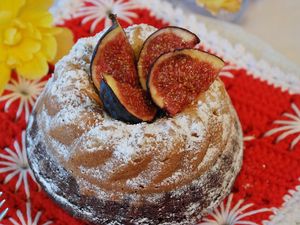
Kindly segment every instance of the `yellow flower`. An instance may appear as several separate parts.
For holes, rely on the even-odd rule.
[[[213,14],[217,14],[221,9],[231,12],[236,12],[240,9],[242,0],[196,0],[196,2],[200,5],[204,7]]]
[[[66,40],[73,44],[72,36],[69,31],[66,36],[61,33],[66,33],[66,29],[62,28],[53,27],[53,16],[48,12],[48,8],[52,5],[52,0],[0,0],[0,96],[10,78],[11,72],[14,69],[19,75],[29,79],[37,79],[47,74],[48,70],[48,62],[53,62],[56,58],[59,45],[65,45]],[[70,50],[65,47],[62,49],[66,51]],[[62,41],[60,37],[65,37]],[[64,54],[59,53],[60,56]]]

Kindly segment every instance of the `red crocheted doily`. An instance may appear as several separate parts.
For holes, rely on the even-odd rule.
[[[262,220],[267,220],[272,212],[263,209],[279,208],[283,203],[283,196],[287,194],[289,189],[293,189],[299,184],[300,170],[300,142],[295,144],[300,131],[298,126],[298,131],[293,128],[269,131],[286,125],[274,121],[278,120],[287,121],[300,121],[300,94],[290,94],[265,82],[255,78],[245,70],[231,68],[227,70],[229,76],[220,76],[224,82],[241,121],[245,138],[245,146],[243,166],[232,191],[231,208],[241,200],[245,201],[239,207],[250,203],[254,205],[250,208],[243,211],[263,210],[242,219],[261,224]],[[3,207],[9,207],[8,213],[2,222],[4,224],[13,224],[13,220],[21,224],[22,218],[30,224],[29,217],[33,220],[37,218],[38,224],[47,224],[50,220],[54,224],[69,225],[86,224],[74,218],[65,212],[44,193],[30,176],[29,168],[19,171],[15,168],[23,164],[25,159],[20,155],[24,149],[22,137],[26,128],[26,107],[24,101],[13,97],[14,90],[6,90],[3,96],[9,96],[0,100],[0,186],[3,193],[2,198],[7,200]],[[90,36],[104,28],[104,22],[100,22],[93,33],[90,32],[91,21],[83,25],[81,24],[83,17],[66,20],[63,25],[73,31],[76,40],[82,37]],[[147,9],[132,9],[138,16],[132,19],[132,23],[146,23],[159,28],[166,25],[162,20],[158,19]],[[23,82],[15,73],[12,77],[11,84]],[[49,75],[31,86],[35,88],[40,83],[48,79],[53,69],[52,67]],[[131,24],[121,20],[121,24],[125,27]],[[18,117],[17,112],[20,107],[21,113]],[[28,103],[28,109],[31,110],[32,106]],[[28,189],[26,193],[26,182],[28,182]],[[226,62],[231,65],[236,62]],[[286,131],[291,133],[283,135]],[[292,150],[290,144],[294,144]]]

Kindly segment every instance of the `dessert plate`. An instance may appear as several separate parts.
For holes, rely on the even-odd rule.
[[[262,54],[257,59],[257,54],[237,40],[231,42],[222,35],[223,33],[213,29],[213,23],[201,20],[193,14],[187,14],[180,9],[174,7],[168,2],[156,0],[148,1],[139,0],[131,1],[95,0],[91,1],[69,0],[60,0],[52,9],[57,24],[70,28],[73,32],[76,40],[82,37],[91,36],[110,24],[106,12],[111,11],[119,15],[121,24],[125,27],[131,24],[147,23],[159,28],[168,25],[172,25],[184,27],[196,33],[201,39],[200,48],[213,53],[224,59],[226,64],[220,75],[225,85],[240,118],[243,129],[245,146],[243,168],[236,181],[232,192],[216,210],[198,223],[203,224],[237,224],[242,221],[246,224],[290,224],[288,215],[295,210],[300,200],[300,102],[300,80],[293,68],[286,68],[277,61]],[[34,221],[38,224],[84,224],[84,222],[75,219],[60,208],[39,188],[28,166],[24,140],[24,132],[31,107],[50,75],[46,76],[41,80],[35,81],[27,81],[14,74],[9,87],[0,98],[0,150],[0,187],[3,194],[3,198],[7,199],[6,206],[10,208],[2,224],[22,224],[23,220],[30,224]],[[33,90],[28,98],[21,98],[18,94],[18,85],[22,85]],[[299,215],[295,213],[294,218]]]

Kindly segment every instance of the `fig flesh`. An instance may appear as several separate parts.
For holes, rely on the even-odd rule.
[[[100,92],[100,97],[103,103],[103,106],[106,112],[112,117],[118,120],[125,122],[134,124],[139,123],[144,121],[149,122],[153,120],[156,116],[157,108],[150,99],[147,93],[143,89],[139,87],[135,87],[129,84],[123,83],[118,81],[112,76],[108,76],[104,75],[104,79],[101,81]]]
[[[121,82],[130,84],[134,86],[138,85],[139,83],[136,69],[134,52],[128,40],[124,31],[118,22],[114,15],[109,15],[113,22],[113,24],[105,33],[100,39],[97,44],[94,51],[91,62],[90,71],[92,78],[94,84],[97,90],[99,90],[101,81],[103,79],[103,75],[106,74],[113,76],[116,80]]]
[[[151,66],[156,59],[161,55],[165,53],[171,52],[177,49],[192,48],[200,42],[199,38],[193,33],[185,29],[178,27],[166,27],[157,31],[150,35],[144,43],[139,56],[138,65],[137,63],[139,79],[143,89],[145,90],[147,89],[146,84],[147,78],[151,68]]]
[[[197,99],[200,94],[207,90],[217,77],[224,64],[224,62],[219,58],[211,54],[194,49],[184,49],[164,54],[157,59],[153,65],[150,72],[147,84],[151,96],[156,105],[163,109],[171,116],[173,116],[182,111],[190,104]]]

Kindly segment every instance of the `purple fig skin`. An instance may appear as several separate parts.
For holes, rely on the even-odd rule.
[[[97,43],[95,48],[94,49],[91,59],[90,68],[89,67],[90,73],[90,75],[93,81],[94,85],[97,91],[100,87],[100,82],[99,85],[96,85],[97,81],[96,80],[97,78],[95,72],[94,73],[93,69],[95,65],[95,63],[94,61],[97,55],[99,48],[99,47],[102,42],[110,32],[114,30],[120,26],[116,18],[116,15],[112,14],[110,14],[109,17],[112,21],[113,24],[112,25],[101,37]]]
[[[127,123],[134,124],[142,122],[151,122],[155,119],[157,112],[157,108],[152,102],[145,100],[147,93],[140,88],[136,88],[124,83],[119,82],[111,76],[105,76],[101,83],[99,94],[105,110],[112,118],[122,121]],[[135,95],[132,95],[132,93],[136,93],[137,90],[139,92]],[[138,103],[134,104],[133,102]]]
[[[144,121],[142,121],[142,120],[129,113],[119,100],[105,80],[102,80],[101,82],[99,94],[100,98],[103,103],[104,110],[113,118],[124,122],[132,124],[136,124]]]

